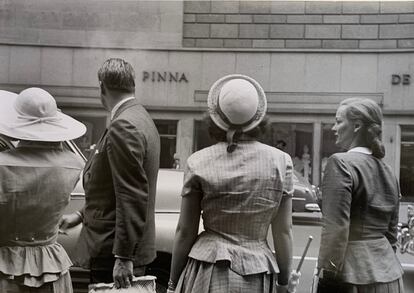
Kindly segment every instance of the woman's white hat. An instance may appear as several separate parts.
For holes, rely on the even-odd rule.
[[[237,74],[233,74],[222,77],[213,84],[208,94],[208,107],[209,115],[216,125],[225,131],[232,129],[240,130],[242,132],[246,132],[258,126],[265,116],[267,108],[267,103],[264,91],[258,82],[248,76]]]
[[[222,77],[213,84],[209,92],[207,101],[209,114],[214,123],[220,128],[226,132],[226,139],[228,144],[227,151],[231,154],[238,145],[232,140],[236,132],[247,132],[258,126],[265,116],[267,108],[267,103],[264,91],[257,81],[247,76],[238,74],[233,74]]]
[[[7,136],[23,140],[34,141],[56,142],[74,139],[83,135],[86,131],[85,125],[69,116],[62,113],[58,110],[55,99],[46,91],[42,89],[33,87],[24,90],[18,95],[11,92],[0,90],[0,133]]]

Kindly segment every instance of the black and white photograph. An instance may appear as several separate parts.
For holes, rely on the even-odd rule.
[[[0,293],[390,293],[414,293],[414,0],[0,0]]]

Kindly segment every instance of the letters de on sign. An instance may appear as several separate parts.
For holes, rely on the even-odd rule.
[[[175,72],[171,72],[163,71],[165,72],[149,71],[143,71],[142,80],[144,82],[148,81],[153,82],[174,82],[179,83],[183,82],[188,83],[188,80],[185,74],[186,73]]]
[[[409,85],[410,83],[411,76],[408,74],[393,74],[391,80],[393,85],[397,85],[401,84],[404,85]]]

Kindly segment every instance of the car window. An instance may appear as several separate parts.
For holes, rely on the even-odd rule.
[[[3,141],[5,140],[0,139],[0,151],[3,151],[9,149],[9,146]]]
[[[6,150],[13,148],[14,148],[14,145],[11,140],[6,137],[5,137],[2,135],[0,135],[0,152]]]

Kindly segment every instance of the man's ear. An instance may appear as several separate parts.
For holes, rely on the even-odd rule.
[[[99,81],[101,93],[104,95],[106,94],[106,89],[102,81]]]

